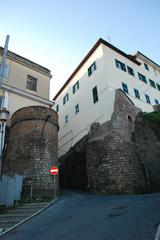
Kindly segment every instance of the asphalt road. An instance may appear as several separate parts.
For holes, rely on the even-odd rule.
[[[97,195],[74,191],[66,191],[60,199],[56,203],[45,210],[45,211],[1,237],[2,240],[77,240],[153,240],[158,226],[160,222],[160,193],[144,195],[119,195],[107,196]]]

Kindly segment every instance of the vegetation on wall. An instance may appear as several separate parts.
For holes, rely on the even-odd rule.
[[[153,112],[149,113],[142,113],[142,118],[145,120],[147,120],[152,123],[158,125],[156,126],[160,127],[160,112]]]

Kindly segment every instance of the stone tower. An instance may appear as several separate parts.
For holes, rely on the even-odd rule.
[[[32,183],[33,191],[33,197],[42,197],[51,196],[53,193],[53,176],[50,175],[50,167],[54,165],[58,167],[58,117],[57,113],[53,110],[42,106],[32,106],[28,107],[25,107],[15,112],[11,120],[11,126],[10,131],[9,142],[7,147],[5,160],[4,167],[4,173],[8,175],[18,174],[24,176],[24,193],[28,194],[30,186]],[[56,176],[56,188],[58,188],[58,176]]]

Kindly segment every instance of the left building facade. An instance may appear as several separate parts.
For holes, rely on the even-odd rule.
[[[38,105],[50,107],[54,104],[49,99],[50,83],[51,75],[50,70],[38,64],[11,51],[7,51],[6,61],[5,66],[3,73],[3,80],[2,85],[0,91],[0,101],[1,109],[6,108],[9,112],[9,118],[8,124],[14,112],[23,107]],[[4,48],[0,47],[0,63],[2,59],[3,49]]]
[[[17,175],[22,180],[23,178],[23,192],[24,190],[26,195],[31,183],[34,187],[33,198],[37,192],[39,198],[43,196],[41,195],[53,194],[53,184],[48,170],[57,159],[57,137],[58,127],[56,123],[57,119],[57,114],[51,108],[54,102],[49,100],[50,94],[50,80],[52,76],[50,70],[26,58],[8,50],[5,56],[5,61],[3,61],[5,48],[0,47],[0,78],[1,82],[0,91],[0,204],[8,205],[12,205],[15,199],[11,196],[10,192],[11,184],[5,184],[5,181],[11,181],[15,185]],[[5,133],[6,125],[9,126],[9,134],[5,138]],[[3,116],[6,111],[9,115],[4,120]],[[39,173],[39,169],[40,165],[42,174],[40,177]],[[18,188],[21,193],[22,189],[22,186]],[[8,194],[10,196],[10,200],[8,204]],[[48,117],[50,117],[49,121],[47,122]]]

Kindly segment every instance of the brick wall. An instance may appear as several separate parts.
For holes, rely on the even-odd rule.
[[[27,194],[29,190],[31,182],[33,183],[33,197],[38,197],[49,196],[53,194],[53,176],[50,175],[49,171],[51,166],[58,165],[57,155],[58,151],[58,117],[56,112],[51,109],[45,107],[39,106],[33,106],[29,107],[26,107],[19,110],[14,114],[11,120],[11,125],[9,143],[7,149],[4,168],[5,174],[9,175],[13,175],[15,173],[25,176],[25,185],[24,192]],[[58,176],[56,180],[56,188],[58,188]]]

